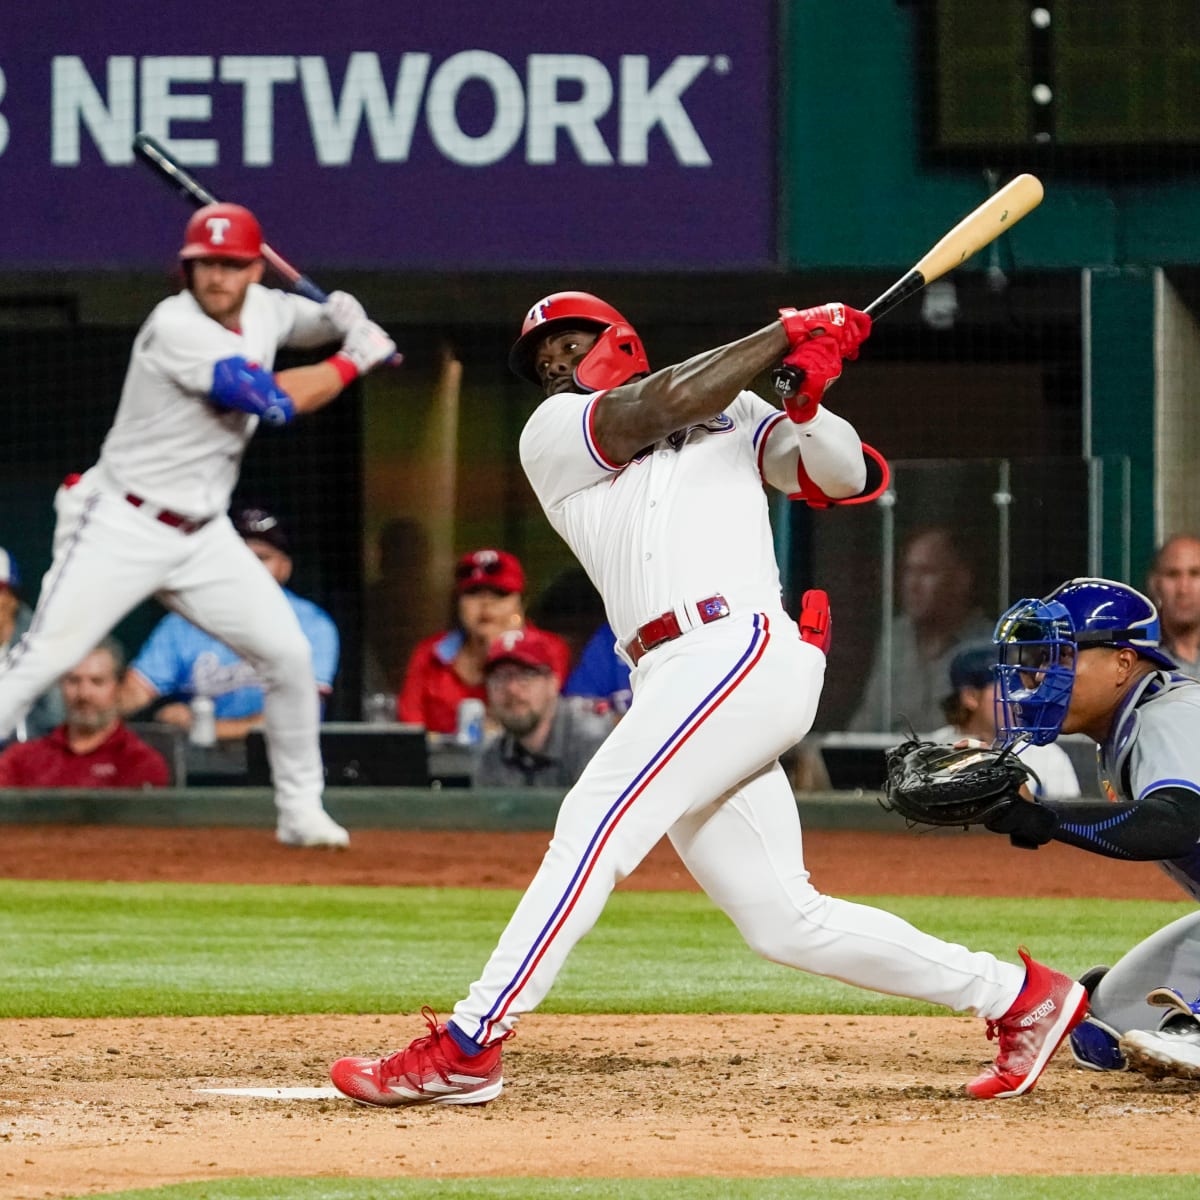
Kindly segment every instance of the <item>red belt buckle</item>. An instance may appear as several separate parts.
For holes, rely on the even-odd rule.
[[[641,626],[627,648],[629,654],[635,665],[645,653],[658,646],[679,636],[681,632],[677,618],[673,612],[667,612]]]

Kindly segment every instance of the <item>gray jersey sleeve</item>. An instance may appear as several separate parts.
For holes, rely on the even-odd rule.
[[[1136,738],[1130,757],[1130,800],[1137,800],[1157,788],[1170,786],[1188,789],[1200,794],[1200,687],[1183,687],[1166,692],[1142,707]]]

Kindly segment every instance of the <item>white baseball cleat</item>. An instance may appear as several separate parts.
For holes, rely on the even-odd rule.
[[[1200,1080],[1200,1000],[1190,1006],[1176,989],[1160,986],[1149,993],[1147,1002],[1170,1010],[1162,1019],[1156,1031],[1130,1030],[1120,1038],[1120,1049],[1130,1067],[1152,1079],[1173,1078]]]
[[[276,833],[277,841],[286,846],[309,848],[322,847],[340,849],[349,846],[350,836],[347,830],[336,822],[321,808],[301,815],[279,817]]]

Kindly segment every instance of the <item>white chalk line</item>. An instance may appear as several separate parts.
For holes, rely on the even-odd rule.
[[[339,1098],[342,1094],[332,1087],[249,1087],[245,1088],[211,1088],[195,1089],[199,1093],[254,1098],[290,1100],[310,1100]]]

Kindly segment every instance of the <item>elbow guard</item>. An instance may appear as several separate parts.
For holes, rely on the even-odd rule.
[[[810,507],[825,508],[835,505],[858,504],[874,500],[886,491],[890,483],[890,467],[885,458],[871,446],[862,442],[862,451],[867,470],[867,484],[858,494],[843,498],[832,498],[826,495],[810,477],[804,465],[802,455],[797,460],[797,475],[798,491],[788,495],[788,500],[804,500]]]
[[[218,407],[246,412],[259,417],[271,425],[285,425],[295,417],[295,408],[291,397],[279,387],[273,374],[258,365],[238,356],[219,361],[215,367],[209,398]]]

